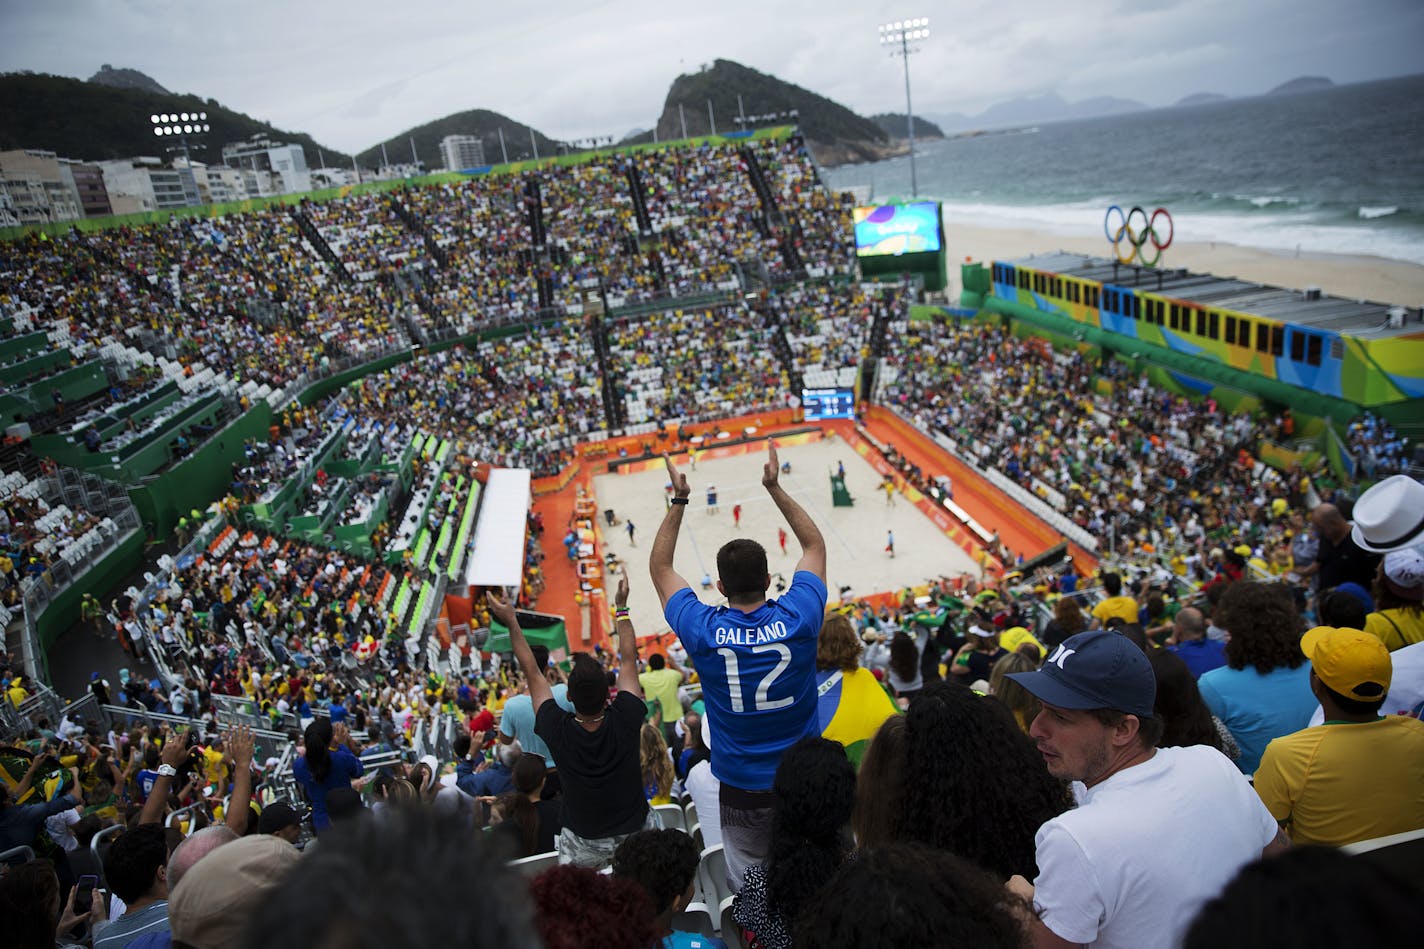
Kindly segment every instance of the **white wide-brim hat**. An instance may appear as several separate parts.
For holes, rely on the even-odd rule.
[[[1424,544],[1424,484],[1406,475],[1395,475],[1381,481],[1363,493],[1354,505],[1352,516],[1354,524],[1351,536],[1357,546],[1366,551],[1374,553],[1385,553]]]

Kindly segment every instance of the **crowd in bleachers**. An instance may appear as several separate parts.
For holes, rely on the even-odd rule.
[[[460,346],[402,364],[380,374],[365,377],[351,392],[352,412],[386,422],[413,423],[421,429],[451,440],[469,457],[498,466],[531,468],[537,476],[557,472],[569,461],[574,442],[597,436],[606,427],[596,360],[587,328],[573,319],[535,333],[483,341],[471,348]]]
[[[1108,365],[1106,386],[1082,353],[1056,354],[1043,340],[1018,338],[996,327],[951,323],[902,323],[892,335],[887,401],[912,417],[920,427],[947,435],[984,466],[997,469],[1047,501],[1115,550],[1188,551],[1221,545],[1239,532],[1249,546],[1270,545],[1284,539],[1283,510],[1305,511],[1310,484],[1300,472],[1284,475],[1255,461],[1255,452],[1266,427],[1248,414],[1229,415],[1211,399],[1196,401],[1159,390],[1144,379],[1125,376],[1119,363]]]
[[[706,310],[672,311],[637,319],[609,323],[610,374],[616,381],[615,388],[625,403],[629,424],[675,418],[718,417],[783,404],[787,389],[785,371],[771,343],[774,331],[759,312],[743,306],[724,306]]]
[[[1396,432],[1390,424],[1372,413],[1367,412],[1348,426],[1346,446],[1357,462],[1359,471],[1364,480],[1372,481],[1401,473],[1412,463],[1409,442]]]

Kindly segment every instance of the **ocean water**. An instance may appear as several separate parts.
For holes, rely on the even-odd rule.
[[[943,201],[945,224],[1028,227],[1070,236],[1102,235],[1105,209],[1112,204],[1168,208],[1179,239],[1191,242],[1225,242],[1276,250],[1380,256],[1424,264],[1424,74],[1289,96],[1241,99],[1188,108],[1161,109],[1104,118],[1047,124],[1012,132],[916,143],[919,196]],[[910,159],[904,158],[828,170],[828,178],[835,187],[869,186],[876,202],[910,195]]]

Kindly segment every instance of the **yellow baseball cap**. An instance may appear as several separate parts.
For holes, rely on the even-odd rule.
[[[1311,661],[1316,676],[1332,691],[1361,702],[1372,702],[1382,699],[1388,691],[1392,680],[1392,662],[1388,651],[1381,640],[1372,634],[1361,631],[1320,626],[1309,630],[1301,640],[1302,653]]]

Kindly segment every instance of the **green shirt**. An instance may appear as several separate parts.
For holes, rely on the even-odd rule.
[[[663,723],[673,723],[682,717],[682,708],[678,690],[682,682],[682,675],[669,667],[658,670],[650,670],[639,675],[639,683],[650,705],[656,703],[661,711]]]

